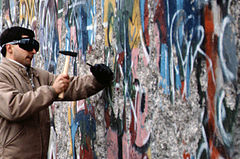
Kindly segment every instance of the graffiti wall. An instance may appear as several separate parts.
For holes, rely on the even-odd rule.
[[[236,0],[138,0],[38,0],[0,0],[1,14],[0,30],[17,25],[30,28],[34,31],[37,39],[40,43],[40,49],[34,60],[33,65],[57,74],[62,72],[65,58],[59,51],[64,50],[77,52],[78,56],[71,59],[71,69],[69,74],[73,76],[90,73],[88,64],[104,63],[113,69],[115,77],[112,85],[96,95],[84,100],[71,102],[56,102],[49,109],[52,121],[51,136],[49,144],[49,158],[74,158],[89,159],[93,158],[122,159],[156,159],[160,158],[207,159],[234,159],[240,157],[240,130],[239,96],[239,67],[240,3]]]

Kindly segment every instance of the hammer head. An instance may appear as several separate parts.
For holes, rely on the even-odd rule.
[[[76,57],[78,53],[77,52],[69,51],[60,50],[59,53],[70,56],[75,57]]]

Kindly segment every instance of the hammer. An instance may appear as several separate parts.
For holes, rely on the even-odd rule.
[[[63,69],[63,74],[66,74],[67,76],[69,68],[70,59],[71,55],[72,57],[76,57],[78,53],[77,52],[69,51],[59,51],[59,53],[66,55],[67,55],[65,60],[64,71]],[[61,99],[63,99],[64,95],[64,92],[63,92],[61,93],[60,93],[58,97]]]

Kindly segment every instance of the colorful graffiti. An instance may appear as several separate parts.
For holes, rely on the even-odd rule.
[[[114,93],[110,88],[106,93],[105,104],[105,117],[107,129],[107,141],[109,141],[109,145],[107,152],[107,158],[142,158],[144,157],[151,158],[148,152],[149,150],[150,134],[146,129],[144,125],[145,119],[147,115],[148,100],[147,99],[147,92],[142,88],[136,71],[138,66],[139,53],[140,51],[139,47],[141,44],[144,49],[144,64],[148,65],[149,62],[148,55],[149,38],[148,33],[148,17],[149,19],[147,4],[148,6],[148,1],[137,1],[139,0],[124,2],[126,1],[107,1],[103,1],[103,15],[104,13],[103,23],[105,34],[105,60],[107,64],[113,61],[114,72],[116,72],[116,82],[114,86],[123,85],[124,98],[123,113],[122,117],[118,115],[117,119],[113,117],[115,116],[113,109],[114,105],[112,104]],[[129,144],[127,141],[126,112],[127,103],[130,103],[131,111],[131,123],[129,128],[131,141]],[[121,76],[123,76],[123,81],[120,81]],[[114,38],[113,34],[117,34]],[[113,45],[115,41],[116,45]],[[120,73],[123,72],[123,75]]]
[[[39,14],[38,19],[40,20],[39,23],[38,35],[40,44],[40,51],[41,55],[44,60],[44,69],[45,69],[51,72],[56,73],[58,55],[59,47],[59,41],[57,29],[57,16],[56,12],[57,6],[55,1],[54,0],[44,1],[44,0],[39,2]]]
[[[232,128],[238,108],[237,83],[238,60],[235,42],[235,33],[232,19],[229,13],[229,6],[231,1],[225,0],[206,1],[196,0],[191,1],[185,0],[102,0],[100,5],[102,20],[97,23],[97,2],[93,0],[42,0],[38,1],[32,0],[0,0],[0,15],[3,19],[0,23],[0,29],[16,25],[27,27],[33,29],[40,44],[40,54],[44,69],[56,73],[59,60],[59,50],[69,50],[78,52],[78,58],[71,58],[74,76],[79,73],[77,62],[86,62],[88,53],[92,52],[92,46],[95,45],[97,27],[100,22],[103,28],[102,33],[104,37],[104,62],[114,70],[115,79],[112,86],[103,91],[104,105],[104,114],[106,130],[106,158],[140,159],[145,158],[151,159],[151,131],[146,128],[146,119],[148,115],[149,101],[149,91],[144,85],[139,70],[140,61],[144,62],[142,66],[156,65],[160,76],[158,86],[169,98],[172,105],[178,100],[187,101],[191,94],[191,85],[192,77],[196,76],[197,91],[199,95],[199,105],[204,110],[201,115],[202,128],[198,148],[195,154],[185,151],[181,153],[183,158],[195,159],[207,158],[212,159],[231,158],[232,136]],[[69,155],[75,158],[97,158],[94,145],[96,138],[96,124],[94,104],[87,99],[80,101],[74,102],[69,106],[68,115],[69,130],[71,146]],[[54,105],[49,109],[53,123],[51,129],[51,140],[49,146],[49,158],[56,158],[56,134],[54,126]],[[117,105],[118,113],[115,112],[119,92],[122,92],[123,105]],[[75,136],[78,131],[81,135],[79,139],[81,143],[78,149],[75,143]],[[206,74],[207,80],[201,80],[202,74]],[[177,92],[181,93],[181,99],[177,99]],[[156,63],[152,63],[151,57],[156,58]],[[154,33],[150,34],[150,24]],[[129,107],[131,114],[126,114]],[[228,102],[229,98],[235,102]],[[127,122],[128,116],[131,120]],[[79,155],[76,153],[79,148]]]
[[[192,2],[188,1],[177,1],[177,4],[170,1],[155,1],[156,10],[154,18],[155,24],[156,38],[160,38],[156,42],[159,68],[162,79],[158,85],[163,88],[165,92],[170,94],[172,103],[174,104],[176,90],[180,89],[183,99],[187,98],[190,94],[190,81],[192,72],[196,62],[198,67],[198,79],[200,76],[201,68],[203,62],[203,57],[205,58],[208,81],[206,93],[202,91],[201,85],[204,85],[199,81],[199,93],[201,96],[201,105],[206,109],[202,116],[202,121],[203,125],[202,132],[202,138],[199,144],[199,148],[196,154],[195,158],[231,158],[229,150],[231,149],[231,130],[234,120],[236,111],[230,109],[226,102],[226,85],[232,84],[236,94],[236,90],[237,70],[238,66],[235,42],[232,23],[230,16],[228,13],[229,1],[212,1],[204,3],[197,1]],[[235,96],[235,109],[237,109],[237,96]]]
[[[65,50],[72,50],[79,53],[78,56],[78,60],[82,61],[86,61],[86,54],[88,49],[89,51],[91,47],[95,40],[96,28],[96,20],[95,16],[96,12],[96,2],[91,0],[83,1],[74,0],[69,2],[58,1],[58,11],[59,9],[58,16],[59,32],[61,32],[62,20],[63,22],[62,16],[64,16],[64,21],[66,29],[65,46]],[[81,138],[80,155],[79,153],[80,158],[96,158],[96,156],[93,143],[95,139],[96,133],[95,118],[95,114],[94,107],[89,103],[84,102],[85,110],[77,111],[77,107],[83,102],[74,102],[73,103],[69,110],[69,119],[71,142],[71,147],[70,154],[74,159],[77,158],[75,143],[75,135],[78,131],[78,127],[80,127],[81,133]],[[77,60],[76,58],[72,59],[73,67],[73,75],[78,75]],[[64,14],[64,2],[67,6],[67,10]]]

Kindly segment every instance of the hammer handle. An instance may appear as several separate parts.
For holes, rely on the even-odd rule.
[[[64,68],[63,74],[66,74],[67,76],[68,73],[70,60],[70,56],[66,56]],[[64,95],[64,92],[63,92],[61,93],[60,93],[58,97],[61,99],[63,99]]]

